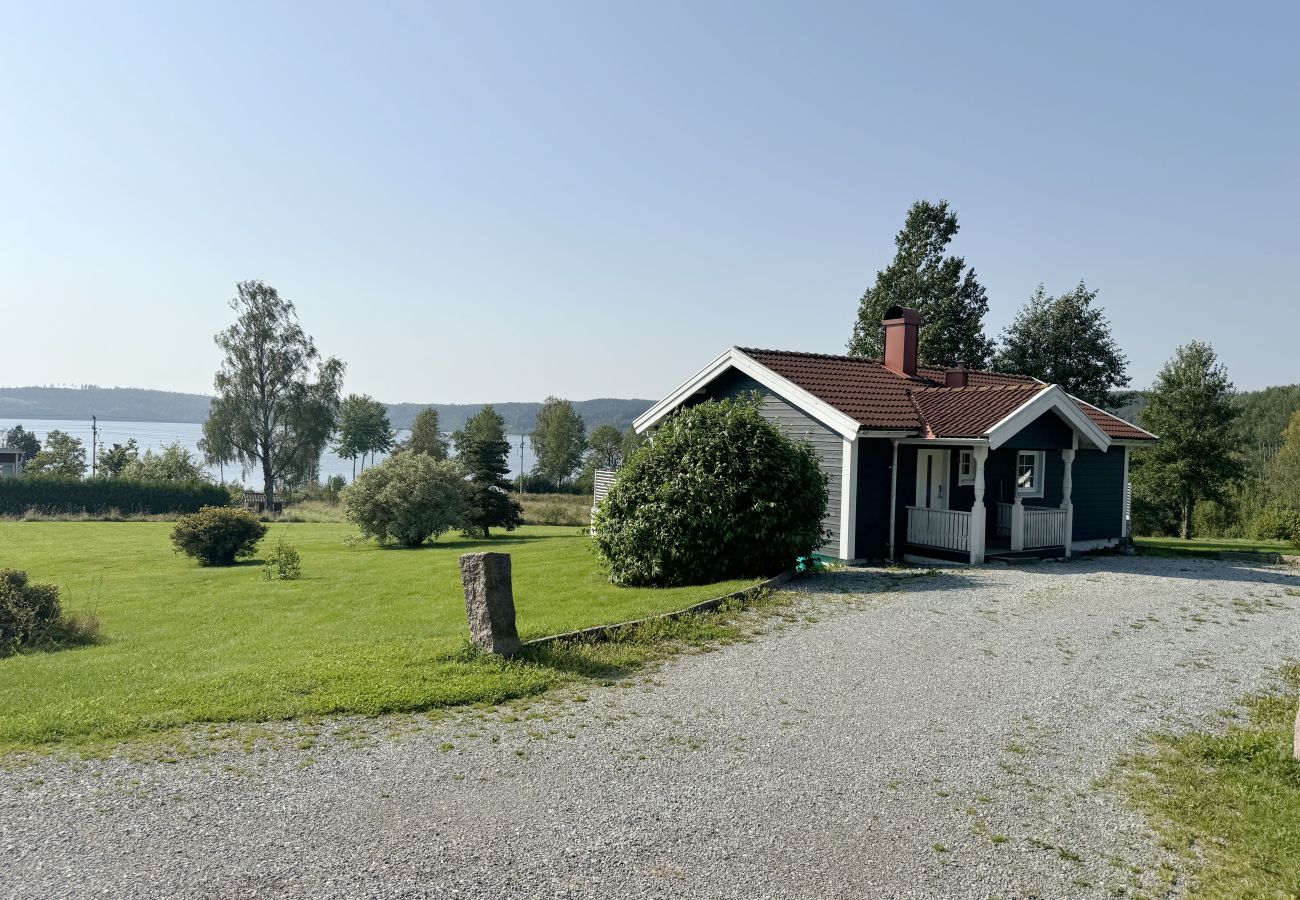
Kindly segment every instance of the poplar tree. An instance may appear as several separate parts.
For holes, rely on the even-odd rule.
[[[949,367],[963,365],[972,368],[986,368],[994,347],[983,331],[983,320],[988,310],[988,299],[974,272],[961,257],[945,255],[945,251],[960,227],[946,200],[936,204],[922,200],[911,205],[902,230],[896,235],[896,253],[893,261],[876,275],[875,283],[861,297],[856,324],[847,348],[850,355],[882,360],[884,352],[881,322],[887,309],[896,305],[917,310],[923,319],[918,338],[918,361],[923,364]]]
[[[570,401],[548,396],[535,418],[535,425],[530,435],[530,442],[536,457],[534,471],[546,478],[557,487],[566,484],[580,466],[586,449],[585,424]]]

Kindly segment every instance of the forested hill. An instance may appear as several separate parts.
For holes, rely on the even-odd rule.
[[[1259,455],[1270,459],[1281,446],[1283,432],[1292,416],[1300,407],[1300,384],[1265,388],[1261,390],[1240,392],[1233,399],[1239,414],[1236,426],[1241,443],[1241,449],[1249,456]],[[1123,393],[1110,411],[1124,419],[1141,424],[1140,416],[1148,401],[1148,391],[1130,391]]]
[[[103,420],[198,423],[206,420],[211,397],[201,395],[130,388],[99,388],[16,387],[0,389],[0,419],[57,419],[88,420],[93,414]],[[623,430],[654,402],[649,400],[603,398],[572,402],[589,429],[601,424],[611,424]],[[493,404],[505,420],[507,432],[517,434],[531,431],[540,402],[506,402]],[[484,404],[435,404],[443,430],[452,431],[461,427],[467,419],[481,410]],[[392,425],[398,429],[408,428],[424,404],[398,403],[388,405]]]

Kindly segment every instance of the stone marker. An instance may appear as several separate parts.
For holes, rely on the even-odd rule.
[[[522,644],[517,634],[511,575],[511,556],[505,553],[486,552],[461,555],[460,568],[464,589],[467,615],[472,644],[482,650],[508,657],[517,652]]]

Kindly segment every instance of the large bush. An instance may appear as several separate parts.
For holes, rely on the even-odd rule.
[[[0,657],[8,656],[20,650],[59,644],[82,643],[93,641],[98,633],[98,621],[88,616],[65,616],[62,611],[58,588],[53,584],[31,584],[25,572],[15,569],[0,569]]]
[[[1300,537],[1300,512],[1275,502],[1265,505],[1253,516],[1248,525],[1248,537],[1256,540],[1279,541],[1290,542]]]
[[[467,487],[462,472],[454,462],[436,459],[423,453],[402,453],[364,471],[342,494],[347,516],[365,536],[407,547],[418,546],[430,538],[439,536],[462,522],[466,509]]]
[[[253,514],[243,509],[228,507],[205,507],[196,512],[181,517],[174,526],[171,539],[177,550],[197,559],[202,566],[232,566],[237,559],[253,557],[257,544],[266,533],[266,526]]]
[[[739,401],[706,402],[671,416],[652,439],[628,459],[597,512],[594,523],[596,547],[610,565],[612,580],[620,584],[673,586],[734,578],[776,574],[823,543],[828,481],[811,446],[789,439],[780,428],[763,419],[753,403]]]
[[[223,487],[207,483],[160,483],[138,482],[116,479],[96,479],[84,480],[43,476],[0,479],[0,515],[21,515],[32,509],[48,513],[78,513],[101,514],[113,510],[129,514],[161,514],[194,512],[205,506],[224,506],[231,502],[230,494]]]

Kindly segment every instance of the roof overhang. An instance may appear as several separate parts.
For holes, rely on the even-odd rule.
[[[1103,451],[1107,450],[1112,442],[1110,437],[1082,411],[1067,392],[1057,385],[1050,385],[988,429],[985,433],[991,449],[997,449],[1046,412],[1055,412],[1086,442]]]
[[[741,371],[765,387],[801,409],[846,439],[856,438],[862,425],[856,420],[758,362],[733,346],[636,419],[632,424],[637,433],[642,433],[660,422],[697,392],[730,369]]]

